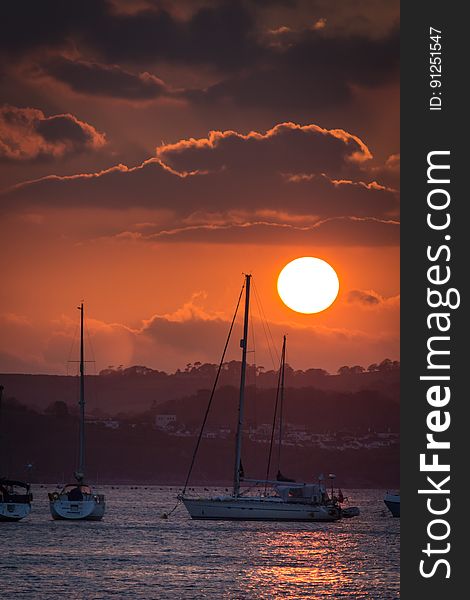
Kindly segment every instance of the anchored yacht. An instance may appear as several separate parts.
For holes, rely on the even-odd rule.
[[[244,475],[241,458],[247,357],[251,275],[245,275],[244,287],[245,299],[243,330],[243,337],[240,344],[242,350],[241,375],[239,393],[238,422],[236,438],[233,490],[231,495],[222,495],[206,498],[194,498],[187,495],[186,491],[195,455],[193,459],[183,491],[179,498],[184,504],[192,519],[205,520],[240,520],[329,522],[358,515],[360,509],[353,507],[342,509],[341,504],[344,499],[340,491],[336,497],[332,486],[330,495],[324,483],[322,475],[316,483],[296,482],[283,477],[279,469],[275,480],[269,478],[277,405],[280,399],[282,415],[282,401],[284,390],[284,376],[286,349],[286,337],[284,336],[279,374],[278,389],[266,478],[260,480],[246,479]],[[229,340],[243,291],[243,287],[229,334]],[[280,418],[279,441],[279,452],[281,446],[282,420]],[[196,453],[202,435],[203,424],[195,452]],[[250,489],[241,488],[242,483]],[[334,475],[330,474],[330,480],[334,480]],[[216,380],[211,397],[215,391]]]
[[[101,520],[105,512],[105,495],[95,493],[89,484],[85,483],[84,465],[85,461],[85,402],[84,337],[84,306],[82,302],[79,307],[80,313],[80,392],[79,404],[80,412],[79,437],[79,450],[78,469],[75,473],[75,483],[67,484],[61,491],[48,494],[51,516],[56,520]]]

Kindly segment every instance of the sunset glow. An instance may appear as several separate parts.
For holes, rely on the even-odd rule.
[[[44,25],[21,37],[8,55],[0,117],[0,206],[5,251],[0,255],[4,291],[0,303],[0,372],[65,374],[75,328],[75,303],[84,299],[98,372],[110,365],[143,365],[171,373],[191,362],[216,362],[228,328],[242,272],[252,272],[273,336],[289,334],[289,359],[295,368],[319,367],[333,373],[344,364],[363,365],[399,358],[399,156],[398,5],[369,3],[338,9],[324,2],[320,14],[316,3],[218,2],[160,3],[98,0],[85,10],[86,20],[65,9],[59,25],[40,10]],[[281,302],[275,285],[280,272],[293,258],[321,256],[339,273],[341,292],[336,298],[334,279],[323,281],[309,292],[289,284]],[[257,342],[257,361],[270,365],[269,351],[261,337]],[[96,20],[96,30],[83,24]]]
[[[0,24],[1,101],[0,106],[0,215],[2,226],[0,325],[0,524],[4,550],[1,588],[5,596],[47,600],[63,593],[77,597],[194,598],[386,599],[400,596],[400,523],[399,519],[400,447],[400,132],[419,140],[423,129],[400,123],[400,3],[396,0],[331,1],[285,0],[111,0],[20,2],[4,2]],[[427,361],[438,366],[440,350],[438,340]],[[449,261],[436,250],[435,265],[427,273]],[[437,158],[427,172],[448,167]],[[444,57],[450,36],[442,32]],[[435,56],[427,75],[441,64]],[[413,27],[422,39],[427,30]]]

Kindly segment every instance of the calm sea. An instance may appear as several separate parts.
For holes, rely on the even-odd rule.
[[[160,515],[174,506],[177,488],[153,487],[105,486],[99,490],[107,496],[107,512],[102,522],[54,522],[50,518],[46,491],[51,487],[34,486],[34,509],[28,518],[16,524],[0,523],[0,586],[3,596],[39,600],[61,597],[69,600],[119,598],[128,599],[324,599],[399,599],[399,563],[400,521],[390,516],[383,503],[384,490],[351,490],[346,495],[363,511],[360,517],[329,524],[230,522],[191,521],[182,505],[166,521]]]

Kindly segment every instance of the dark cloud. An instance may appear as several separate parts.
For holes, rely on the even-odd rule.
[[[381,181],[388,185],[398,188],[400,183],[400,154],[394,154],[389,156],[385,163],[385,164],[379,166],[372,169],[372,174],[376,177]]]
[[[100,369],[110,364],[143,365],[171,371],[187,362],[201,361],[218,362],[230,325],[229,314],[210,311],[205,306],[205,294],[196,294],[180,308],[169,314],[156,314],[143,321],[138,328],[132,329],[124,323],[108,323],[92,319],[87,322]],[[370,333],[321,326],[316,327],[314,323],[305,321],[305,326],[295,325],[291,322],[270,322],[269,327],[274,339],[281,341],[284,334],[289,334],[289,360],[299,368],[309,368],[315,364],[334,372],[342,363],[354,364],[360,355],[362,364],[370,364],[385,353],[392,356],[396,354],[397,334],[381,330]],[[0,339],[0,371],[5,372],[56,372],[63,368],[63,358],[69,351],[74,338],[76,324],[58,316],[54,321],[54,330],[51,334],[50,321],[25,328],[17,327]],[[272,349],[261,334],[256,343],[258,364],[265,364],[268,369],[272,366]],[[240,352],[237,335],[242,325],[239,318],[235,328],[236,334],[229,345],[226,360],[239,360]],[[260,332],[262,325],[254,314],[252,326]],[[99,364],[99,357],[106,357],[106,362]],[[12,344],[16,349],[16,354],[11,353]]]
[[[66,84],[75,92],[91,95],[105,96],[129,100],[150,100],[171,94],[169,89],[162,80],[146,72],[135,74],[114,65],[105,65],[80,60],[74,61],[63,58],[58,58],[45,63],[41,66],[45,73]]]
[[[107,4],[105,0],[81,0],[81,2],[64,2],[60,0],[43,0],[39,2],[32,2],[28,0],[18,0],[2,4],[2,17],[0,21],[0,51],[11,57],[19,57],[39,48],[54,48],[63,46],[71,36],[86,28],[89,23],[95,21],[102,22],[106,17]]]
[[[282,123],[264,133],[252,132],[246,135],[233,131],[212,131],[207,138],[184,140],[157,149],[157,156],[166,164],[180,172],[202,171],[228,169],[232,171],[245,172],[256,171],[259,175],[266,172],[293,173],[322,173],[333,174],[337,177],[348,174],[356,175],[360,172],[359,165],[372,157],[368,148],[360,139],[343,130],[328,130],[312,124],[303,126],[292,123]]]
[[[254,39],[255,22],[253,14],[244,3],[222,2],[211,6],[201,7],[185,20],[177,18],[168,11],[161,9],[143,11],[129,15],[112,14],[107,16],[106,21],[100,24],[93,23],[82,34],[85,41],[107,59],[112,61],[131,60],[138,62],[156,60],[179,61],[189,64],[210,64],[222,68],[237,68],[247,63],[260,50]]]
[[[394,192],[382,188],[347,182],[337,184],[324,177],[315,178],[300,186],[274,173],[270,177],[237,179],[237,175],[226,171],[206,174],[196,173],[182,177],[169,171],[158,162],[152,161],[131,170],[122,165],[99,173],[78,175],[67,177],[50,176],[27,184],[20,185],[4,193],[4,202],[11,200],[16,207],[44,205],[66,208],[72,206],[98,206],[118,209],[136,207],[170,210],[181,216],[187,216],[197,210],[229,212],[233,210],[268,210],[321,217],[336,216],[360,216],[383,217],[397,212],[397,201]]]
[[[292,38],[286,41],[286,46],[273,46],[262,60],[241,74],[234,74],[203,91],[193,90],[186,93],[187,97],[196,104],[210,104],[230,101],[241,107],[261,107],[290,114],[299,110],[323,109],[327,106],[344,106],[352,101],[354,86],[375,87],[391,81],[398,81],[399,51],[399,34],[397,29],[383,38],[375,39],[362,35],[331,37],[325,34],[322,29],[311,29],[301,33],[292,33]],[[290,37],[290,33],[281,37]]]
[[[375,292],[371,290],[369,291],[353,290],[348,293],[347,297],[347,301],[351,303],[357,303],[362,304],[368,306],[376,306],[384,302],[383,298]]]
[[[173,243],[183,242],[200,243],[214,243],[223,244],[228,243],[267,244],[275,245],[286,244],[318,246],[397,246],[399,242],[399,232],[400,228],[398,222],[366,218],[337,217],[321,221],[311,226],[298,226],[284,223],[268,222],[248,222],[237,224],[210,224],[181,227],[163,230],[158,232],[144,235],[137,232],[125,232],[117,235],[114,239],[133,239],[139,241]],[[359,301],[358,297],[352,295],[350,301]],[[371,296],[371,304],[374,297]]]
[[[46,142],[57,143],[63,142],[72,144],[76,146],[86,146],[91,141],[90,131],[85,128],[78,120],[68,115],[58,115],[38,120],[36,127],[36,132],[43,137]]]
[[[310,210],[311,214],[327,214],[331,216],[339,216],[343,215],[356,217],[398,215],[398,199],[396,191],[376,183],[365,183],[361,181],[356,181],[337,179],[332,179],[323,174],[315,175],[289,175],[286,182],[291,185],[288,189],[297,200],[299,213],[303,213],[305,209]],[[321,211],[316,212],[317,206],[324,206],[325,213]]]
[[[66,155],[96,150],[105,144],[105,136],[90,125],[69,114],[55,115],[48,117],[40,110],[32,108],[20,108],[4,104],[0,109],[0,159],[14,161],[28,161],[40,159],[47,159],[60,158]]]
[[[333,9],[326,2],[300,3],[298,9],[306,18],[301,27],[284,27],[282,23],[271,29],[267,24],[278,12],[293,13],[290,2],[221,2],[198,3],[179,11],[170,3],[144,3],[134,10],[117,10],[115,3],[98,0],[85,0],[81,3],[49,0],[37,4],[21,1],[8,4],[4,11],[0,33],[0,49],[8,53],[9,60],[25,56],[34,62],[42,51],[47,55],[46,72],[79,93],[133,100],[153,100],[169,93],[168,87],[158,76],[162,64],[166,65],[165,79],[171,84],[167,63],[189,66],[204,72],[199,85],[197,72],[192,72],[187,85],[179,80],[181,89],[171,97],[182,97],[201,110],[233,105],[239,108],[260,108],[271,113],[275,119],[301,119],[315,111],[351,109],[357,87],[374,88],[392,82],[398,83],[399,39],[398,28],[381,27],[379,36],[367,16],[371,11],[377,21],[380,10],[367,3],[349,3]],[[342,27],[329,27],[335,12],[341,13]],[[50,56],[66,52],[82,58],[74,61]],[[207,86],[206,65],[218,73]],[[354,16],[368,27],[354,26]]]
[[[344,0],[333,2],[329,0],[296,0],[296,13],[303,15],[307,9],[309,15],[315,17],[311,21],[311,27],[315,27],[318,20],[324,20],[327,30],[331,35],[340,36],[347,36],[353,33],[367,35],[372,38],[377,38],[381,37],[399,22],[400,3],[395,0],[360,0]],[[305,19],[301,20],[305,24]]]
[[[217,354],[223,347],[230,324],[226,316],[215,315],[204,309],[197,298],[194,298],[173,314],[156,315],[144,323],[143,327],[135,334],[135,348],[134,359],[142,358],[141,348],[145,348],[147,357],[152,350],[157,356],[162,352],[165,357],[174,353],[179,356],[183,353],[187,361],[201,360],[214,362],[218,359]],[[289,337],[290,356],[296,365],[302,364],[302,360],[306,360],[308,366],[316,363],[328,367],[338,362],[338,347],[344,352],[347,348],[351,353],[360,349],[367,348],[372,357],[377,354],[376,348],[379,343],[390,343],[393,336],[385,332],[376,332],[371,335],[364,332],[317,327],[312,323],[301,326],[295,326],[290,323],[270,323],[270,329],[275,340],[281,340],[283,335],[287,333]],[[257,356],[263,360],[269,360],[265,365],[270,366],[268,345],[260,338],[257,342]],[[239,353],[238,343],[229,343],[227,360],[238,359]],[[261,325],[255,316],[252,326],[256,329]],[[152,364],[142,359],[139,364]],[[235,326],[238,331],[242,323],[239,322]],[[150,349],[148,344],[143,341],[151,343]],[[305,358],[307,348],[309,349]]]
[[[164,317],[154,316],[146,325],[140,334],[150,338],[155,342],[167,345],[178,351],[191,354],[200,350],[203,356],[214,355],[214,348],[221,348],[224,340],[227,334],[227,322],[221,319],[206,319],[196,318],[184,320],[172,320]]]
[[[199,7],[185,19],[165,9],[150,5],[143,10],[132,12],[114,10],[111,2],[103,0],[85,0],[79,3],[56,0],[45,0],[39,3],[20,0],[4,7],[0,32],[0,49],[11,55],[25,54],[39,48],[62,48],[73,43],[74,47],[87,48],[108,62],[150,62],[160,60],[181,61],[187,64],[209,64],[224,68],[236,68],[246,63],[260,49],[254,39],[255,17],[245,3],[223,2],[210,6]]]
[[[357,178],[366,176],[363,163],[370,155],[366,146],[358,139],[341,130],[326,131],[313,125],[302,127],[292,124],[283,124],[263,134],[251,132],[247,137],[234,132],[216,133],[201,140],[188,140],[158,149],[158,158],[148,160],[138,167],[130,168],[120,165],[102,172],[61,177],[51,176],[17,186],[4,194],[4,203],[14,202],[15,207],[40,204],[59,207],[90,205],[113,208],[146,207],[169,210],[181,217],[189,216],[196,211],[229,213],[234,210],[253,212],[265,210],[326,218],[344,216],[384,218],[397,213],[397,197],[394,191],[377,184],[341,178],[344,173],[355,174]]]

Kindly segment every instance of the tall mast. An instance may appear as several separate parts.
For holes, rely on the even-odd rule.
[[[243,337],[240,343],[242,350],[241,375],[240,385],[237,432],[236,440],[235,462],[233,492],[234,497],[239,496],[240,484],[241,449],[244,409],[245,386],[246,374],[248,335],[249,310],[251,275],[246,274],[245,277],[245,305],[244,316]]]
[[[280,394],[280,402],[279,425],[279,434],[278,457],[278,472],[280,469],[280,463],[282,440],[283,412],[284,388],[285,365],[286,349],[286,335],[284,335],[281,356],[281,371]]]
[[[79,402],[80,414],[79,437],[79,454],[78,469],[76,476],[79,481],[83,480],[84,476],[84,464],[85,442],[85,407],[84,378],[85,377],[84,370],[84,306],[82,302],[78,308],[80,311],[80,389]]]

